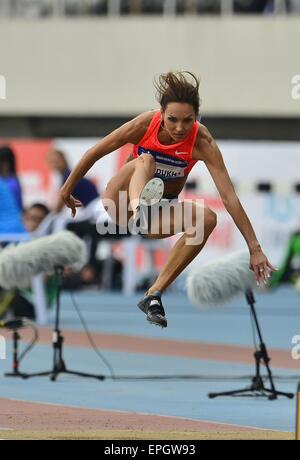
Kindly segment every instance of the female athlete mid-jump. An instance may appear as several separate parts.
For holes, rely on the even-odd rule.
[[[165,265],[157,278],[137,306],[146,314],[148,322],[164,327],[168,325],[161,299],[162,293],[200,252],[216,225],[216,215],[212,210],[196,201],[175,201],[184,186],[190,171],[199,160],[205,163],[218,190],[225,207],[243,236],[249,249],[250,259],[250,268],[254,271],[257,283],[266,282],[271,270],[275,270],[263,252],[250,222],[236,194],[219,149],[208,129],[197,121],[200,103],[198,79],[190,72],[169,73],[160,75],[156,85],[160,110],[144,112],[120,127],[105,137],[93,147],[88,150],[74,169],[61,189],[61,195],[65,203],[72,211],[74,217],[77,208],[83,204],[71,194],[76,184],[98,160],[128,143],[133,144],[133,151],[127,162],[110,181],[102,197],[105,208],[115,222],[119,225],[127,224],[130,219],[138,219],[141,203],[165,202],[176,209],[168,214],[168,225],[164,222],[165,214],[158,210],[153,216],[156,221],[156,231],[151,233],[152,221],[147,237],[152,238],[165,238],[181,231],[183,233],[174,246]],[[127,197],[126,213],[120,211],[120,192]],[[201,226],[203,230],[201,238],[194,238],[193,243],[189,244],[188,240]],[[184,219],[188,213],[191,219]]]

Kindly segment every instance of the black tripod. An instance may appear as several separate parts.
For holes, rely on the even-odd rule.
[[[43,372],[28,374],[24,374],[21,376],[25,379],[32,377],[39,376],[45,376],[50,375],[50,379],[54,382],[60,373],[66,373],[68,374],[86,377],[95,378],[99,380],[104,380],[106,376],[75,371],[71,371],[67,369],[65,363],[63,359],[63,343],[64,339],[59,328],[60,310],[60,296],[62,283],[63,267],[59,266],[55,268],[55,272],[57,279],[56,309],[55,316],[55,327],[53,331],[53,338],[52,340],[54,356],[53,359],[53,366],[52,370]]]
[[[28,375],[19,371],[19,363],[18,348],[18,344],[20,337],[20,336],[17,330],[13,330],[13,368],[12,372],[3,374],[7,377],[17,377],[26,378]]]
[[[270,400],[277,399],[278,394],[289,398],[293,398],[295,394],[276,391],[272,375],[269,365],[270,358],[268,354],[266,346],[263,341],[254,305],[255,301],[253,293],[251,289],[248,289],[245,293],[246,299],[250,307],[250,312],[255,323],[257,334],[259,338],[259,350],[256,350],[254,354],[256,369],[256,373],[252,380],[252,384],[247,388],[237,390],[218,393],[209,393],[208,398],[214,398],[218,396],[261,396],[266,397]],[[271,388],[266,388],[263,380],[260,374],[260,370],[261,360],[266,367]]]

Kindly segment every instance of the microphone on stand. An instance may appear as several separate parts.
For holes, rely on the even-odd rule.
[[[249,290],[255,289],[261,290],[256,285],[254,272],[249,267],[249,252],[241,251],[213,261],[206,264],[199,268],[192,271],[187,278],[187,294],[190,301],[195,307],[211,307],[225,303],[237,295],[243,294]]]
[[[189,274],[187,281],[187,292],[190,302],[197,307],[212,307],[226,302],[240,294],[244,294],[250,308],[250,312],[253,322],[259,343],[255,345],[254,357],[255,361],[255,376],[252,377],[251,385],[245,388],[216,393],[208,393],[209,398],[214,398],[218,396],[264,396],[271,400],[277,399],[279,395],[285,396],[289,398],[293,398],[293,393],[289,393],[276,390],[271,370],[269,364],[270,358],[268,354],[266,345],[263,341],[262,335],[254,305],[255,301],[253,293],[253,289],[263,292],[263,288],[257,287],[254,273],[249,266],[249,253],[244,251],[235,253],[208,263]],[[264,379],[260,373],[260,367],[263,362],[267,371],[267,376],[270,384],[270,388],[265,387]]]
[[[19,336],[17,329],[33,324],[29,321],[19,318],[9,321],[4,321],[0,322],[0,327],[8,328],[13,330],[14,369],[12,373],[6,374],[8,376],[27,378],[38,376],[44,376],[49,375],[52,381],[55,381],[58,375],[62,373],[95,378],[102,381],[106,376],[68,370],[63,359],[63,343],[64,339],[59,327],[60,313],[60,296],[62,284],[62,279],[64,267],[69,267],[78,272],[87,262],[88,258],[86,245],[80,238],[70,231],[65,231],[14,246],[9,246],[0,251],[0,284],[4,289],[23,288],[27,287],[30,283],[32,277],[41,273],[49,274],[56,273],[57,285],[55,319],[55,324],[52,337],[53,353],[53,366],[51,370],[29,374],[20,373],[18,369],[19,360],[18,357],[18,342]],[[28,351],[36,340],[37,336],[37,330],[33,327],[35,331],[34,341],[29,346]]]
[[[30,284],[32,277],[41,273],[50,274],[54,273],[57,267],[69,267],[78,272],[87,262],[87,249],[85,244],[80,238],[70,231],[63,231],[49,236],[43,237],[16,245],[9,245],[0,251],[0,286],[8,290],[16,288],[26,288]]]

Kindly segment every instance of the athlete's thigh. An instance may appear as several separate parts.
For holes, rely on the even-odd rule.
[[[151,239],[161,239],[169,237],[184,231],[183,220],[183,203],[176,200],[172,200],[171,202],[166,201],[166,202],[163,201],[159,203],[159,205],[153,207],[151,214],[149,230],[146,236]]]
[[[164,203],[163,201],[151,216],[151,225],[148,234],[144,236],[153,239],[160,239],[165,238],[184,232],[192,234],[199,230],[200,233],[202,230],[204,219],[204,210],[205,208],[201,201],[197,202],[193,200],[184,200],[180,202],[174,200]]]
[[[121,167],[121,169],[113,177],[108,183],[106,188],[102,195],[102,199],[103,205],[106,210],[114,222],[118,223],[117,224],[126,226],[130,217],[132,216],[132,212],[128,211],[129,203],[129,199],[128,190],[131,177],[134,171],[135,165],[136,160],[132,160]]]

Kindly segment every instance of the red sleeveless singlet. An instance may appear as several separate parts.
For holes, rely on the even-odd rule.
[[[188,135],[181,141],[175,144],[167,145],[161,144],[158,139],[158,133],[161,123],[161,114],[158,110],[154,115],[145,134],[138,145],[134,145],[133,156],[135,158],[144,153],[149,153],[154,157],[156,164],[156,168],[155,177],[158,177],[165,181],[175,180],[188,175],[191,170],[198,160],[192,159],[192,154],[199,126],[199,124],[196,120],[192,129]]]

